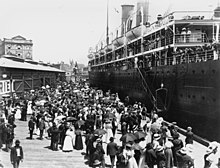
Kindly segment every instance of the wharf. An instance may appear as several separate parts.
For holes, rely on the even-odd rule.
[[[15,139],[19,139],[23,148],[24,152],[24,161],[20,163],[20,167],[25,168],[38,168],[42,167],[47,168],[86,168],[90,167],[86,164],[87,160],[84,158],[85,148],[85,143],[84,145],[84,149],[80,151],[75,150],[72,152],[68,152],[66,153],[61,150],[57,151],[53,151],[47,148],[50,144],[50,140],[46,139],[38,140],[36,135],[34,135],[34,140],[26,139],[29,135],[28,126],[28,122],[16,120],[15,124],[18,126],[15,129]],[[206,146],[194,141],[194,150],[195,164],[195,168],[202,168],[204,164],[203,157],[206,150]],[[0,153],[0,164],[5,168],[9,168],[13,166],[10,162],[10,152],[5,152],[3,149]],[[122,134],[117,133],[115,141],[116,143],[121,144],[119,140]],[[108,165],[110,164],[110,160],[108,156],[105,155],[106,163]],[[185,138],[181,133],[180,137],[184,142]],[[146,124],[144,120],[142,120],[142,125]],[[106,143],[103,146],[106,151]],[[83,141],[84,143],[84,138]]]

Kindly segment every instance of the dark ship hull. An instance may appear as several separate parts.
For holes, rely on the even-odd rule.
[[[107,31],[106,45],[102,43],[97,45],[96,49],[90,51],[89,72],[89,78],[91,86],[98,87],[104,90],[110,90],[113,92],[118,92],[122,101],[128,95],[132,103],[139,101],[146,105],[149,111],[155,110],[168,121],[176,121],[183,129],[192,126],[194,133],[209,140],[216,140],[220,141],[220,111],[220,60],[220,7],[216,8],[213,16],[213,11],[209,12],[205,11],[176,11],[164,16],[158,15],[156,21],[151,23],[148,20],[148,1],[137,1],[137,11],[134,12],[134,6],[130,5],[122,5],[121,32],[116,31],[114,39],[110,44]],[[107,50],[110,46],[112,50]]]
[[[160,113],[163,116],[169,121],[177,121],[179,126],[185,128],[188,126],[192,126],[195,133],[200,136],[209,140],[220,140],[220,134],[217,133],[220,131],[220,95],[219,97],[220,89],[220,60],[211,60],[205,62],[171,65],[154,67],[150,69],[146,68],[140,69],[140,70],[152,93],[155,96],[157,89],[161,87],[161,83],[163,83],[163,87],[167,89],[166,102],[167,110]],[[121,97],[119,97],[123,100],[125,96],[129,96],[132,102],[136,101],[140,101],[148,106],[150,111],[153,107],[148,93],[144,90],[143,81],[140,74],[137,69],[127,69],[121,66],[121,70],[116,71],[114,69],[103,72],[89,72],[89,78],[91,86],[98,87],[105,90],[109,89],[113,92],[118,92]]]

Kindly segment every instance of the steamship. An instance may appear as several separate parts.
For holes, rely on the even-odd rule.
[[[140,1],[135,5],[122,5],[122,15],[120,28],[113,34],[113,38],[109,41],[108,32],[108,24],[107,26],[106,41],[89,50],[88,58],[89,80],[91,86],[119,93],[122,100],[128,95],[131,102],[138,101],[145,105],[149,110],[155,110],[168,121],[177,121],[178,125],[184,128],[190,125],[193,129],[194,133],[209,140],[220,140],[220,72],[219,37],[220,15],[220,6],[213,11],[175,11],[163,16],[159,14],[153,23],[148,22],[148,13],[149,1]]]

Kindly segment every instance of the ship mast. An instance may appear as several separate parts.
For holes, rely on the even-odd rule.
[[[107,20],[106,33],[106,44],[108,47],[109,43],[109,32],[108,34],[109,30],[109,12],[108,14],[109,10],[108,7],[109,9],[109,0],[107,0]]]

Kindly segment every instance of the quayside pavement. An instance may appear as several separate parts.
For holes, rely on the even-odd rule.
[[[87,160],[84,158],[85,148],[85,143],[84,145],[84,149],[80,151],[75,150],[72,152],[62,152],[62,150],[57,151],[53,151],[48,148],[50,144],[50,140],[47,139],[39,140],[37,135],[34,135],[34,140],[26,139],[29,135],[28,131],[27,122],[16,120],[15,124],[18,126],[15,129],[15,139],[19,139],[23,148],[24,152],[24,161],[20,165],[21,168],[42,168],[40,167],[47,168],[87,168],[89,167],[86,163]],[[206,147],[194,141],[194,150],[195,164],[195,168],[202,168],[204,164],[203,157],[206,151]],[[10,152],[6,152],[2,150],[0,153],[0,163],[5,168],[9,168],[13,166],[10,162]],[[115,141],[116,143],[121,144],[119,140],[122,134],[117,133]],[[105,156],[106,164],[109,165],[110,161],[108,156]],[[185,137],[181,134],[181,138],[184,142]],[[146,121],[142,120],[142,125],[144,125]],[[102,145],[106,151],[106,144]],[[83,141],[84,143],[84,138]]]

